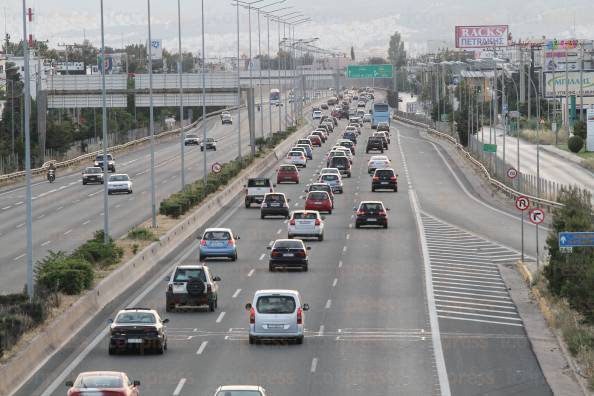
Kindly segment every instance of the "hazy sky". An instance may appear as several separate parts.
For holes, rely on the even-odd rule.
[[[454,26],[458,24],[509,24],[514,37],[547,37],[569,38],[575,35],[579,38],[594,38],[594,15],[590,0],[499,0],[495,2],[482,2],[474,0],[419,0],[415,1],[389,0],[287,0],[283,3],[267,8],[293,7],[278,14],[299,11],[314,20],[296,28],[296,35],[301,38],[320,37],[319,46],[347,52],[352,44],[358,56],[385,55],[388,39],[395,30],[400,31],[411,51],[422,50],[427,40],[453,40]],[[100,36],[99,0],[28,0],[27,5],[34,9],[35,17],[30,29],[37,39],[48,40],[50,46],[64,43],[81,42],[84,36],[98,45]],[[106,39],[107,45],[145,41],[147,36],[147,0],[104,0]],[[236,12],[230,0],[205,0],[206,56],[233,56],[236,50]],[[174,51],[177,47],[177,0],[151,0],[153,37],[163,39],[165,47]],[[199,52],[201,37],[200,0],[182,0],[182,45],[184,49]],[[5,15],[6,29],[14,39],[22,37],[22,0],[0,0],[0,10]],[[242,53],[248,53],[247,10],[242,9],[240,21],[241,38],[240,43]],[[252,49],[255,54],[258,49],[256,11],[252,11]],[[276,23],[271,23],[270,36],[272,49],[277,46],[278,35]],[[261,18],[262,51],[265,52],[267,40],[266,19]],[[272,3],[276,0],[266,0],[260,4]]]

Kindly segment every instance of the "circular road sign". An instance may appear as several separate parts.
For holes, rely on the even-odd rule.
[[[512,167],[507,170],[507,177],[511,179],[515,179],[517,177],[518,173],[516,169]]]
[[[542,209],[538,208],[534,208],[529,212],[529,216],[530,220],[533,224],[539,224],[543,222],[545,217],[544,211]]]
[[[525,196],[520,196],[516,198],[515,203],[516,208],[521,211],[524,211],[528,209],[530,205],[529,199]]]
[[[220,163],[216,162],[212,164],[211,169],[213,173],[219,173],[222,169],[222,165]]]

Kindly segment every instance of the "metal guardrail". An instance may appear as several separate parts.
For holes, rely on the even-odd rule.
[[[31,170],[32,175],[36,175],[45,173],[50,162],[54,162],[56,168],[65,168],[83,161],[91,159],[98,155],[102,154],[104,150],[100,150],[81,155],[72,159],[60,162],[49,161],[45,163],[40,167]],[[112,153],[124,150],[130,147],[150,140],[150,136],[146,136],[120,145],[113,146],[108,148],[108,152]],[[25,176],[27,172],[23,171],[19,171],[4,175],[0,175],[0,184],[10,180]],[[177,128],[172,130],[163,132],[155,136],[156,140],[173,135],[181,132],[181,128]],[[208,119],[221,114],[224,111],[237,110],[237,107],[234,107],[207,113],[206,118]],[[202,118],[190,124],[183,127],[187,130],[194,128],[199,125],[202,120]]]
[[[425,129],[430,133],[446,139],[456,146],[457,149],[461,151],[466,158],[479,168],[489,183],[506,194],[506,195],[515,199],[519,196],[524,196],[537,204],[551,208],[559,208],[564,206],[563,204],[545,199],[536,197],[522,193],[493,178],[487,169],[481,162],[477,160],[460,144],[452,137],[436,130],[425,123],[418,122],[394,115],[394,119],[398,121],[414,125]]]

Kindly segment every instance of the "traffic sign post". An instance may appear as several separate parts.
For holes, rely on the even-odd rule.
[[[516,208],[520,211],[521,215],[520,217],[521,221],[521,260],[524,261],[524,212],[529,208],[530,204],[528,197],[520,195],[516,198],[515,203]]]
[[[507,171],[507,177],[513,180],[514,179],[517,177],[518,173],[516,169],[514,168],[509,168]]]
[[[529,213],[529,217],[531,222],[536,225],[540,224],[544,221],[545,217],[544,211],[542,209],[538,208],[533,208]]]
[[[346,78],[386,78],[393,79],[393,66],[390,64],[381,64],[379,65],[348,65],[347,69]]]

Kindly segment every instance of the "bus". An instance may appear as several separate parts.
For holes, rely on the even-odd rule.
[[[374,103],[372,107],[372,121],[371,125],[372,129],[376,129],[379,122],[388,122],[390,125],[390,109],[388,103]]]
[[[270,92],[269,99],[270,105],[277,105],[280,103],[281,99],[280,94],[280,90],[278,89],[271,89]]]

